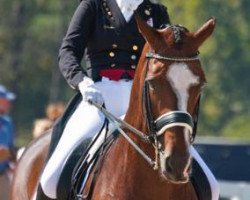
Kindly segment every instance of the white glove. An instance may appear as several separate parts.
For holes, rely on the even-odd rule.
[[[95,86],[93,80],[87,77],[84,77],[82,82],[79,83],[78,87],[82,95],[84,101],[92,100],[92,101],[101,105],[105,102],[104,101],[103,97],[101,93]]]
[[[128,22],[131,18],[134,12],[137,8],[143,1],[144,0],[116,0],[117,3],[126,21]]]

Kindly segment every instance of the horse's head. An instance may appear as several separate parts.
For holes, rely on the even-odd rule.
[[[138,27],[148,44],[143,51],[147,54],[141,73],[143,74],[141,80],[144,80],[144,95],[143,99],[149,131],[153,136],[157,142],[160,158],[160,166],[163,177],[173,182],[183,183],[188,181],[191,167],[190,145],[194,137],[196,126],[199,100],[202,89],[206,81],[205,76],[198,58],[198,49],[202,44],[213,32],[215,25],[215,19],[208,20],[204,25],[195,32],[190,32],[185,28],[181,26],[166,26],[166,28],[159,30],[155,30],[149,26],[139,18],[137,18]]]

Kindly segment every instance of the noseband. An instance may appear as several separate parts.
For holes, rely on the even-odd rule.
[[[200,98],[199,99],[195,109],[195,115],[194,119],[188,112],[178,110],[165,113],[159,117],[155,121],[152,112],[152,107],[150,97],[149,88],[149,84],[146,78],[148,72],[150,59],[154,59],[171,61],[178,62],[186,62],[199,60],[198,55],[198,54],[192,57],[172,57],[162,56],[158,54],[154,53],[147,53],[146,58],[147,58],[147,62],[146,66],[143,91],[143,96],[144,114],[147,124],[149,131],[149,137],[152,141],[153,139],[155,143],[159,143],[157,141],[157,137],[164,133],[164,131],[170,128],[178,126],[187,128],[190,134],[190,142],[193,142],[196,134],[198,119],[199,106],[199,102]]]

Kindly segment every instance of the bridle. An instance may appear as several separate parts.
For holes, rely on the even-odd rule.
[[[154,169],[158,169],[158,161],[159,153],[161,150],[161,145],[159,145],[159,138],[166,130],[176,126],[183,127],[187,128],[190,134],[190,144],[194,141],[196,135],[198,120],[199,107],[200,97],[199,98],[197,104],[195,108],[194,118],[187,112],[178,110],[165,113],[160,116],[155,120],[153,116],[152,108],[149,89],[149,83],[146,79],[149,67],[150,59],[164,60],[168,61],[177,62],[186,62],[195,61],[199,60],[198,53],[192,57],[172,57],[164,56],[151,52],[146,54],[147,61],[146,68],[144,76],[143,97],[142,99],[143,103],[142,102],[144,113],[144,117],[146,120],[149,133],[148,132],[148,137],[150,141],[153,145],[155,149],[155,164]]]
[[[143,93],[144,116],[147,122],[147,124],[149,132],[151,138],[155,138],[160,135],[167,129],[176,126],[182,126],[187,128],[191,134],[190,139],[191,142],[193,142],[196,134],[198,117],[200,96],[198,102],[195,109],[195,116],[193,120],[192,116],[187,112],[183,111],[174,111],[166,113],[160,116],[155,120],[152,113],[152,108],[150,99],[149,86],[148,80],[146,80],[146,77],[148,72],[150,59],[164,60],[178,62],[186,62],[199,60],[198,55],[198,54],[192,57],[172,57],[162,56],[158,54],[154,53],[147,53],[146,57],[147,61],[144,80]]]
[[[144,118],[146,119],[148,130],[148,134],[142,132],[137,129],[126,122],[116,117],[105,109],[102,105],[96,104],[95,102],[89,101],[89,103],[97,107],[110,121],[114,123],[115,127],[122,135],[134,148],[153,168],[155,171],[159,168],[158,164],[159,152],[161,152],[161,148],[159,144],[159,136],[163,134],[165,130],[174,127],[179,126],[184,127],[188,129],[190,133],[190,144],[194,141],[196,134],[198,119],[199,108],[200,96],[195,108],[194,118],[189,113],[182,111],[173,111],[165,113],[159,117],[155,120],[152,114],[152,108],[149,90],[149,82],[145,79],[148,71],[150,59],[158,59],[177,62],[184,62],[195,61],[199,60],[198,55],[191,57],[170,57],[164,56],[154,53],[147,53],[146,57],[147,59],[144,81],[143,92],[143,102]],[[121,126],[129,130],[140,138],[145,142],[152,144],[155,150],[155,160],[152,160],[122,129]]]

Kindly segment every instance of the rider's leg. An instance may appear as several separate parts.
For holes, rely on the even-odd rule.
[[[103,124],[104,120],[103,116],[95,107],[91,106],[86,102],[82,101],[67,123],[62,135],[55,150],[48,161],[41,177],[41,186],[45,194],[52,199],[56,199],[56,190],[58,181],[63,168],[64,162],[69,154],[74,150],[76,146],[84,140],[93,136],[92,134],[99,132]]]
[[[95,133],[99,132],[102,126],[104,121],[104,117],[102,113],[95,107],[90,105],[86,102],[81,102],[67,123],[60,140],[55,150],[50,158],[47,163],[44,170],[40,181],[43,192],[51,199],[56,199],[56,195],[57,185],[63,166],[65,160],[70,153],[85,139],[93,137]],[[104,98],[105,104],[107,109],[115,115],[119,116],[125,113],[127,109],[128,105],[129,98],[131,86],[131,81],[112,81],[105,79],[101,82],[96,83],[96,87],[102,92]]]
[[[197,161],[205,174],[209,182],[212,194],[212,199],[210,200],[218,200],[219,198],[219,185],[213,174],[210,170],[206,164],[200,156],[198,152],[197,152],[193,146],[191,146],[191,154],[193,158]]]

